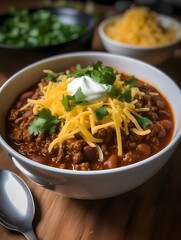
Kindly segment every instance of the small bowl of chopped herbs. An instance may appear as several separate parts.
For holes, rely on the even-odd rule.
[[[95,23],[94,18],[86,13],[74,8],[55,8],[21,9],[10,8],[8,13],[0,16],[0,50],[2,58],[8,58],[13,65],[14,71],[18,70],[23,67],[37,60],[53,55],[62,53],[86,50],[90,50]]]

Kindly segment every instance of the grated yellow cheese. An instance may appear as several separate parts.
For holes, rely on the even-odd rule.
[[[177,36],[176,32],[176,28],[173,26],[166,26],[161,22],[157,13],[146,7],[132,7],[125,11],[121,17],[121,15],[117,17],[108,23],[106,25],[104,29],[105,34],[112,39],[116,41],[124,43],[133,45],[146,46],[156,46],[168,44],[176,40]]]
[[[110,98],[108,99],[112,109],[113,110],[112,117],[115,124],[116,135],[117,139],[118,151],[118,156],[121,156],[122,154],[122,146],[121,131],[120,126],[121,128],[121,119],[119,115],[118,111],[115,104],[114,105],[114,101]]]
[[[50,110],[53,115],[58,117],[61,121],[61,130],[58,135],[50,144],[48,150],[51,152],[53,148],[57,145],[61,147],[64,141],[75,137],[75,134],[80,134],[85,141],[91,146],[95,147],[97,143],[101,143],[102,139],[97,138],[93,135],[98,132],[99,129],[106,128],[110,127],[115,129],[116,134],[118,151],[118,155],[121,156],[122,154],[122,142],[121,131],[128,135],[130,131],[135,133],[138,135],[144,135],[148,134],[151,130],[143,130],[139,124],[135,117],[140,117],[139,112],[142,112],[150,110],[147,108],[136,108],[135,105],[138,101],[136,99],[129,103],[120,101],[116,99],[109,97],[104,101],[100,101],[96,103],[89,102],[81,105],[78,105],[72,108],[71,111],[66,111],[62,103],[62,97],[70,94],[67,91],[67,85],[72,80],[68,79],[64,74],[62,78],[61,76],[61,81],[55,82],[49,81],[48,85],[44,86],[41,82],[39,85],[40,90],[42,94],[41,98],[36,100],[30,99],[26,105],[22,109],[22,110],[32,105],[34,114],[37,115],[41,109],[46,108]],[[98,120],[95,113],[95,110],[100,108],[106,106],[108,113],[102,120]],[[144,94],[137,88],[132,88],[132,96],[143,96]],[[123,85],[120,75],[116,77],[115,85],[120,87]],[[130,121],[135,127],[129,128]]]
[[[140,88],[134,87],[131,88],[131,93],[133,100],[135,97],[136,96],[144,96],[145,95],[143,91],[142,93],[139,89]]]

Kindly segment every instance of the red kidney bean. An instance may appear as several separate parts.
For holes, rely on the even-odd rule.
[[[20,101],[17,102],[16,106],[18,109],[22,107],[23,107],[24,103],[24,102],[20,100]]]
[[[26,99],[32,97],[32,96],[34,93],[34,91],[28,91],[24,93],[20,96],[20,100]]]
[[[157,123],[156,125],[158,133],[158,135],[157,133],[158,138],[162,138],[166,136],[166,131],[164,127],[161,123]]]
[[[106,132],[106,136],[103,140],[105,144],[106,143],[108,146],[113,140],[114,131],[113,128],[108,128]]]
[[[142,153],[145,155],[149,156],[151,153],[151,149],[149,145],[142,143],[141,143],[137,145],[137,149]]]
[[[23,119],[29,118],[28,117],[32,114],[32,110],[28,110],[22,115]]]
[[[164,109],[165,105],[165,103],[161,97],[159,96],[154,96],[154,100],[156,104],[156,106],[160,109]]]
[[[160,117],[166,118],[170,118],[171,117],[169,112],[163,110],[159,110],[158,113]]]
[[[38,155],[34,155],[33,157],[32,155],[32,159],[36,162],[41,163],[43,164],[45,161],[43,156]]]
[[[118,157],[114,154],[112,154],[108,159],[106,162],[106,163],[108,167],[108,168],[113,169],[111,168],[116,168],[118,165]]]
[[[162,120],[160,121],[163,126],[165,129],[165,130],[169,130],[172,129],[173,125],[173,123],[169,120]]]
[[[166,136],[167,133],[164,127],[161,123],[162,122],[157,122],[155,125],[156,128],[155,128],[157,132],[157,136],[158,138],[162,138]]]
[[[164,102],[162,101],[158,101],[156,104],[159,109],[163,109],[165,106]]]
[[[74,72],[75,70],[75,66],[71,66],[69,69],[70,72]]]
[[[86,155],[86,157],[89,161],[93,161],[93,160],[97,159],[97,149],[94,147],[89,146],[85,146],[83,149],[83,153],[85,157]]]

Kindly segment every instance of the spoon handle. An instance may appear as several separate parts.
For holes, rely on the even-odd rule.
[[[30,229],[29,231],[23,233],[24,235],[27,239],[28,240],[37,240],[37,238],[33,230],[34,229]]]

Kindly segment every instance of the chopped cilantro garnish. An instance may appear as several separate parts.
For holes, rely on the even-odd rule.
[[[98,120],[102,120],[104,116],[108,115],[108,111],[106,107],[102,107],[100,108],[95,110],[95,113]]]
[[[111,67],[106,67],[108,66],[103,67],[102,64],[102,62],[98,61],[97,63],[93,64],[93,73],[91,77],[98,82],[103,84],[107,84],[112,85],[114,82],[116,78],[116,76],[114,72],[114,69]],[[94,76],[96,77],[93,77]]]
[[[93,79],[95,79],[93,80],[99,83],[103,83],[101,81],[102,77],[102,73],[101,72],[97,70],[94,70],[90,72],[90,77]]]
[[[81,68],[81,66],[80,65],[76,65],[75,71],[70,73],[69,75],[68,73],[68,79],[70,77],[74,77],[75,78],[80,77],[86,75],[88,75],[88,72],[91,72],[88,70],[88,66],[87,68]]]
[[[77,65],[74,72],[71,73],[67,76],[69,77],[73,77],[75,78],[83,76],[88,76],[92,78],[96,81],[103,84],[107,84],[112,85],[114,82],[116,78],[116,76],[112,67],[104,67],[102,66],[102,62],[98,61],[98,62],[92,65],[92,69],[91,70],[90,66],[85,68],[81,68],[80,65]]]
[[[70,96],[63,96],[62,101],[62,105],[63,105],[65,110],[67,111],[71,111],[71,108],[69,100],[70,100]]]
[[[81,69],[81,65],[79,64],[77,64],[75,68],[77,72],[78,71]]]
[[[118,97],[120,94],[120,90],[117,88],[111,85],[108,85],[107,87],[107,91],[111,96]]]
[[[120,101],[125,102],[131,102],[132,100],[131,89],[129,88],[127,89],[123,89],[120,94],[119,99]]]
[[[61,18],[57,15],[56,11],[51,11],[47,9],[43,9],[29,10],[25,8],[23,9],[19,9],[11,8],[8,13],[8,17],[4,19],[2,18],[0,26],[0,45],[14,46],[19,47],[40,47],[56,45],[62,43],[68,42],[78,38],[86,33],[87,33],[88,27],[84,24],[73,22],[67,23],[61,20]]]
[[[75,93],[74,95],[75,103],[81,103],[85,101],[85,96],[82,91],[81,87],[79,87]]]
[[[100,61],[98,61],[92,65],[94,70],[96,70],[101,71],[102,67],[102,62]]]
[[[35,136],[39,134],[40,133],[46,133],[50,135],[54,133],[55,131],[56,126],[59,121],[59,119],[51,114],[50,110],[48,109],[42,109],[38,114],[36,118],[31,122],[28,129],[30,133],[30,134],[34,134]]]
[[[129,83],[130,88],[138,86],[137,85],[137,79],[133,76],[131,77],[127,80],[126,79],[125,83],[127,86]]]
[[[49,81],[56,79],[60,74],[61,73],[57,73],[50,71],[52,72],[47,72],[47,76],[44,78]]]
[[[140,118],[136,118],[139,124],[144,128],[146,128],[151,122],[151,120],[149,118],[145,117],[138,117]]]
[[[62,101],[62,103],[66,111],[71,111],[71,108],[75,106],[86,102],[85,99],[85,97],[82,91],[81,87],[79,87],[73,96],[67,95],[68,96],[63,96]],[[70,101],[71,99],[71,103]]]
[[[101,83],[106,84],[112,85],[114,82],[116,78],[116,77],[113,71],[110,70],[113,68],[110,68],[106,67],[108,68],[105,67],[102,72],[102,76]]]

